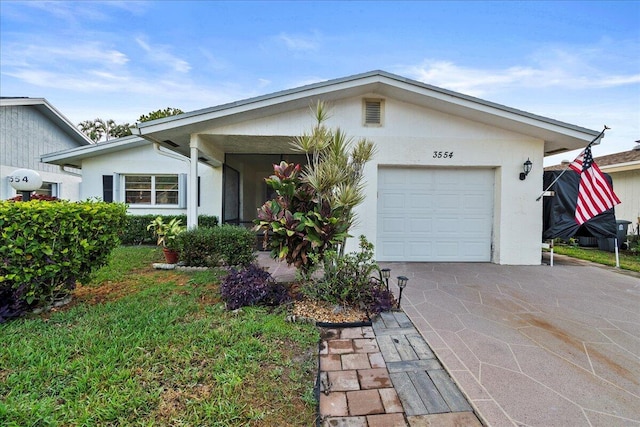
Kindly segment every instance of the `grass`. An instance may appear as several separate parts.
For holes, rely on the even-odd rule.
[[[187,273],[153,270],[149,264],[161,256],[155,247],[120,247],[114,254],[109,265],[100,271],[91,285],[78,287],[71,306],[40,316],[33,316],[0,325],[0,426],[306,426],[314,424],[316,402],[313,390],[317,360],[318,331],[312,325],[286,323],[284,314],[260,308],[245,308],[239,313],[228,312],[219,300],[217,285],[221,273],[214,271]]]
[[[575,246],[556,245],[554,248],[554,252],[562,255],[572,256],[571,257],[585,260],[609,266],[616,266],[615,253],[600,250],[592,248],[577,247]],[[620,268],[636,272],[640,272],[640,252],[633,253],[629,251],[620,251],[619,254]]]

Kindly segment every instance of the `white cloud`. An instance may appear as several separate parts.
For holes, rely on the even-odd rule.
[[[180,73],[188,73],[191,69],[191,65],[186,61],[177,57],[169,52],[170,48],[171,47],[162,45],[154,46],[149,45],[143,38],[139,37],[134,40],[147,54],[149,59],[157,63],[167,66]]]
[[[284,43],[287,48],[294,51],[312,51],[317,50],[320,46],[320,38],[318,34],[314,34],[309,36],[301,35],[292,35],[290,34],[282,33],[276,38]]]
[[[99,42],[88,42],[84,43],[59,41],[59,43],[51,44],[37,40],[32,40],[31,43],[14,43],[5,46],[2,56],[4,66],[14,67],[27,66],[35,66],[41,64],[49,69],[61,67],[73,63],[94,63],[104,67],[113,66],[120,66],[129,62],[128,56],[119,50],[111,49]]]
[[[259,78],[258,81],[258,87],[263,88],[267,87],[272,83],[271,80],[262,78]]]
[[[421,64],[404,68],[401,73],[426,83],[471,95],[478,96],[508,88],[538,88],[561,87],[565,89],[582,90],[597,88],[607,88],[640,83],[640,73],[620,74],[614,74],[608,75],[602,71],[588,73],[572,68],[564,68],[560,62],[549,66],[515,66],[502,69],[488,69],[467,67],[455,64],[449,61],[427,60]]]
[[[507,89],[522,88],[532,89],[541,88],[559,88],[573,90],[585,90],[626,86],[640,83],[639,61],[628,52],[637,52],[640,48],[637,41],[615,41],[604,39],[592,45],[578,46],[556,45],[542,46],[512,66],[500,68],[466,66],[445,60],[437,59],[428,59],[420,64],[401,67],[398,72],[427,83],[472,95],[478,96]]]
[[[57,19],[65,22],[70,25],[75,25],[87,22],[102,22],[111,21],[114,9],[126,11],[134,15],[139,15],[145,11],[148,6],[148,2],[140,1],[93,1],[32,1],[20,2],[20,7],[24,7],[33,9],[50,14]]]

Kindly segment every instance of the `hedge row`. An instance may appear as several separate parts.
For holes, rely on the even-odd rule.
[[[221,260],[227,265],[235,266],[240,265],[249,265],[255,258],[255,233],[243,227],[230,225],[224,225],[217,227],[206,227],[200,226],[196,229],[185,231],[177,236],[177,246],[180,253],[180,261],[189,266],[216,266]]]
[[[15,315],[26,309],[50,304],[53,300],[69,293],[75,286],[76,281],[86,283],[94,271],[105,264],[112,249],[120,244],[121,225],[125,222],[127,207],[123,204],[91,201],[81,202],[55,201],[51,202],[35,200],[28,202],[0,201],[0,297],[0,321]]]
[[[151,221],[158,217],[158,215],[127,215],[125,226],[122,236],[122,244],[128,245],[137,244],[155,244],[156,240],[152,230],[147,230],[147,227]],[[198,220],[199,227],[213,227],[218,225],[218,217],[206,215],[199,215]],[[165,223],[174,218],[180,219],[182,224],[186,226],[187,220],[186,215],[160,215]]]

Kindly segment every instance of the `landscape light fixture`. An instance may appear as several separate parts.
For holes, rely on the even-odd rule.
[[[397,307],[400,308],[400,306],[402,295],[403,290],[406,286],[408,281],[408,278],[404,276],[397,276],[398,286],[400,290]]]
[[[381,277],[385,280],[386,288],[387,292],[389,289],[389,283],[390,273],[391,269],[388,268],[384,268],[380,270],[381,272]]]
[[[525,180],[527,175],[529,174],[532,168],[532,163],[529,158],[523,163],[523,172],[520,173],[519,178],[521,180]]]

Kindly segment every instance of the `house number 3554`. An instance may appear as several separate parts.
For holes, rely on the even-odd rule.
[[[449,158],[449,159],[453,157],[453,152],[451,151],[433,151],[433,158],[442,158],[446,159]]]

